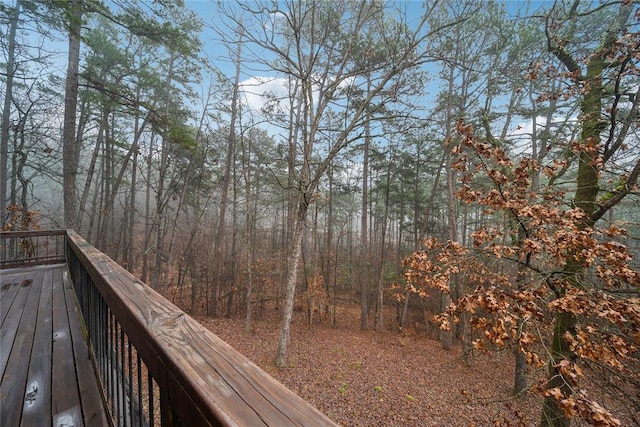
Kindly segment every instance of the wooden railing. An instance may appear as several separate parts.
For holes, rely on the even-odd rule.
[[[42,231],[28,231],[0,232],[0,268],[10,268],[29,265],[39,265],[65,262],[65,230],[44,230]]]
[[[66,260],[82,313],[97,372],[101,381],[106,405],[116,426],[197,426],[220,425],[257,426],[261,425],[282,426],[294,425],[315,426],[335,425],[326,416],[278,382],[211,332],[72,231],[62,232],[66,242]],[[0,233],[3,239],[9,239],[8,233]],[[18,234],[10,238],[21,238]]]

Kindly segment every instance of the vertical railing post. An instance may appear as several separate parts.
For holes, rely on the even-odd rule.
[[[164,385],[160,387],[160,397],[161,419],[161,423],[162,427],[170,427],[179,426],[180,424],[172,406],[171,397],[169,393],[168,380],[166,373],[165,374],[165,378],[163,378]]]

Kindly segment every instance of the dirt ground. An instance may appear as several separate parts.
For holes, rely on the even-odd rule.
[[[248,333],[244,331],[244,319],[215,319],[200,317],[199,321],[285,385],[340,424],[346,426],[446,426],[537,425],[540,414],[541,398],[531,395],[518,399],[511,398],[513,375],[513,357],[508,353],[476,356],[466,364],[459,348],[444,352],[439,342],[417,333],[400,334],[393,331],[360,331],[357,308],[338,312],[338,321],[335,327],[326,322],[309,327],[298,312],[293,322],[287,369],[277,369],[273,364],[280,320],[277,312],[271,318],[254,322],[252,331]]]

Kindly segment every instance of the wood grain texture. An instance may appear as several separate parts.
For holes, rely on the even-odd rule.
[[[0,331],[0,376],[4,378],[5,371],[14,343],[14,342],[23,313],[24,306],[27,300],[31,287],[22,286],[23,280],[12,285],[15,290],[15,296],[10,300],[5,298],[6,301],[2,301],[1,308],[3,315],[3,319]]]
[[[26,386],[25,397],[23,404],[23,411],[21,423],[21,427],[49,427],[52,421],[51,412],[51,386],[52,320],[53,276],[53,272],[50,268],[43,274],[43,284],[40,296],[34,335],[34,345],[30,360]]]
[[[70,422],[77,426],[109,426],[103,407],[100,392],[88,352],[74,300],[74,292],[69,282],[63,287],[63,273],[66,269],[65,265],[52,266],[39,266],[2,271],[3,279],[17,284],[14,296],[3,298],[3,308],[7,306],[8,314],[0,332],[4,342],[0,350],[6,367],[0,386],[0,426],[27,426],[47,427],[53,425],[65,425]],[[51,403],[55,403],[55,413]]]
[[[0,300],[0,326],[4,324],[5,319],[21,284],[26,274],[16,274],[8,277],[5,274],[2,281],[2,288]]]
[[[68,232],[69,244],[143,359],[161,388],[166,388],[165,398],[184,425],[230,425],[247,426],[269,425],[284,426],[294,425],[315,426],[336,425],[310,404],[296,395],[174,305],[140,281],[105,255],[90,245],[74,232]]]
[[[74,296],[75,294],[72,284],[68,277],[68,272],[65,270],[63,274],[63,286],[69,320],[69,326],[73,347],[73,351],[78,382],[78,389],[81,402],[82,416],[86,426],[94,426],[98,427],[110,425],[104,409],[102,397],[98,387],[94,366],[90,358],[89,351],[85,341],[86,339],[78,320],[79,314],[79,310]]]
[[[69,322],[67,312],[67,307],[62,282],[62,270],[56,269],[53,284],[53,320],[52,383],[55,384],[55,391],[52,396],[52,410],[54,419],[60,414],[64,414],[73,407],[80,404],[80,399],[78,390],[76,373]]]
[[[9,346],[4,348],[5,342],[3,340],[3,349],[11,349],[6,358],[6,363],[0,386],[0,415],[3,425],[10,426],[19,425],[25,394],[29,363],[28,362],[32,349],[40,292],[43,281],[43,272],[39,272],[34,279],[29,280],[29,285],[21,286],[16,301],[21,295],[25,295],[25,300],[21,307],[13,304],[9,316],[19,320],[17,324],[8,321],[3,325],[2,332],[5,332],[8,327],[15,328],[15,333],[3,334],[3,338],[11,335],[13,339]],[[3,350],[3,360],[5,360],[5,350]],[[20,311],[20,315],[11,315]]]

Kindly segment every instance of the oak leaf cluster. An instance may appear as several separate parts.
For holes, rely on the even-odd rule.
[[[547,387],[545,383],[531,388],[546,396],[554,396],[567,417],[577,417],[597,425],[619,425],[619,421],[585,390],[584,383],[592,389],[604,377],[614,383],[619,393],[639,390],[640,381],[640,272],[632,267],[632,254],[624,243],[625,233],[621,226],[614,224],[605,227],[585,226],[585,212],[572,205],[563,190],[550,186],[543,186],[536,192],[531,190],[531,176],[540,172],[549,179],[563,166],[557,161],[543,166],[530,158],[511,159],[502,147],[478,141],[470,124],[458,123],[459,144],[454,151],[457,157],[454,166],[461,175],[462,186],[457,194],[461,201],[480,207],[493,225],[479,225],[470,235],[467,247],[455,242],[430,239],[424,242],[423,248],[404,260],[405,278],[410,290],[424,297],[442,292],[451,294],[452,303],[433,318],[440,328],[448,330],[466,318],[474,331],[473,348],[480,350],[512,348],[524,353],[531,372],[550,363],[562,374],[566,387]],[[564,313],[577,318],[577,326],[564,335],[572,358],[555,358],[551,351],[554,321]],[[460,296],[453,280],[463,280],[465,292]],[[577,145],[574,150],[591,148]]]

